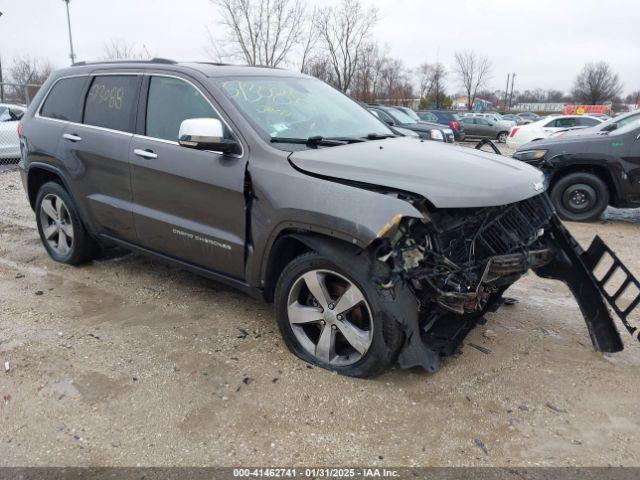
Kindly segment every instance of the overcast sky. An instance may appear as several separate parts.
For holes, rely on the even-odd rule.
[[[516,72],[516,90],[535,88],[570,90],[574,77],[586,62],[605,60],[619,73],[626,93],[640,88],[640,0],[361,0],[368,5],[377,5],[381,18],[373,36],[380,44],[388,46],[390,54],[403,60],[406,66],[413,68],[424,62],[440,61],[452,66],[454,51],[462,49],[473,49],[490,57],[494,66],[490,85],[491,89],[504,89],[507,73]],[[105,43],[111,39],[122,39],[141,47],[145,45],[152,55],[180,60],[206,60],[207,25],[216,33],[216,10],[209,0],[71,0],[71,16],[75,50],[78,60],[93,60],[103,56]],[[5,73],[14,57],[24,55],[49,59],[58,68],[69,64],[69,51],[65,8],[63,0],[0,0],[1,57]],[[309,5],[331,5],[338,0],[308,0]],[[457,80],[451,74],[449,81],[451,91],[460,90]]]

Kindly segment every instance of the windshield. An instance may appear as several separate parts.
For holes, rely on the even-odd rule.
[[[245,77],[227,78],[217,80],[225,95],[234,102],[244,116],[266,140],[277,138],[293,138],[306,139],[311,137],[334,138],[362,138],[371,135],[381,135],[388,136],[394,134],[383,123],[354,101],[321,81],[309,78]]]
[[[634,130],[640,128],[640,118],[637,118],[632,121],[618,128],[610,133],[610,135],[622,135]]]
[[[421,121],[420,117],[417,114],[417,113],[410,109],[406,109],[408,110],[400,110],[404,113],[416,121]]]
[[[385,111],[394,118],[397,123],[404,124],[414,124],[418,122],[404,112],[400,110],[394,108],[390,108]]]

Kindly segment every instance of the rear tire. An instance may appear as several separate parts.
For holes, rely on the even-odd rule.
[[[501,132],[497,135],[497,139],[499,143],[506,143],[508,136],[508,132],[504,131],[502,132]]]
[[[64,187],[53,180],[44,184],[39,190],[36,198],[35,211],[39,234],[44,247],[52,259],[58,262],[73,265],[81,264],[93,258],[99,250],[99,245],[88,234],[78,214],[74,201]]]
[[[610,196],[608,187],[602,179],[592,173],[577,172],[566,175],[556,182],[551,191],[551,198],[560,217],[565,220],[586,222],[598,220],[608,205]]]
[[[370,278],[365,278],[358,270],[346,265],[338,266],[318,253],[310,252],[297,257],[288,264],[280,275],[275,292],[275,302],[279,327],[288,349],[304,361],[347,376],[363,378],[371,378],[385,371],[394,363],[405,338],[401,326],[387,311],[379,295],[378,288]],[[355,306],[342,312],[343,306],[351,303]],[[352,302],[342,302],[348,298],[346,291],[351,293]],[[322,346],[333,341],[333,347],[326,349]],[[360,352],[353,346],[358,345]]]

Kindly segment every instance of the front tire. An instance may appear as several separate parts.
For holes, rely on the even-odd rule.
[[[287,346],[296,356],[307,362],[347,376],[370,378],[382,373],[394,363],[404,338],[400,324],[389,315],[385,314],[385,308],[373,281],[347,265],[338,266],[319,254],[312,252],[297,257],[287,265],[280,276],[275,292],[275,301],[279,328]]]
[[[559,216],[564,220],[585,222],[598,220],[608,205],[610,196],[608,188],[605,182],[600,178],[593,174],[581,172],[575,172],[567,175],[561,178],[553,187],[551,191],[551,198],[555,206]]]
[[[55,261],[72,265],[78,265],[91,259],[95,254],[98,248],[97,244],[88,234],[79,216],[73,200],[66,190],[59,183],[51,181],[43,185],[38,192],[35,208],[38,229],[41,240],[50,257]]]

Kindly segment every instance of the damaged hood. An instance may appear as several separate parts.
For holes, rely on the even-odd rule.
[[[289,159],[295,167],[309,174],[375,185],[418,194],[429,200],[436,208],[469,208],[505,205],[529,198],[540,193],[544,187],[543,173],[523,162],[469,148],[431,141],[420,141],[414,138],[392,138],[384,140],[371,141],[335,147],[293,152]]]

